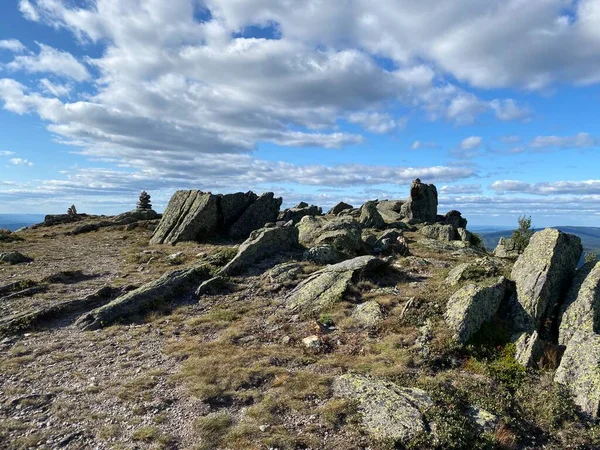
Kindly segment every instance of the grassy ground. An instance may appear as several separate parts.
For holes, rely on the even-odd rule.
[[[343,301],[316,319],[305,319],[288,312],[281,301],[294,282],[274,291],[260,266],[249,275],[230,278],[223,293],[202,298],[199,303],[168,302],[161,311],[93,332],[83,332],[72,325],[76,316],[60,318],[28,332],[5,337],[0,344],[0,448],[58,447],[92,448],[302,449],[402,448],[396,443],[375,441],[362,426],[356,403],[332,396],[331,383],[335,376],[348,372],[360,373],[428,390],[435,404],[426,417],[436,425],[436,440],[431,432],[416,439],[409,448],[507,448],[599,448],[600,428],[579,418],[570,398],[552,381],[552,357],[542,370],[526,370],[517,365],[501,323],[488,324],[465,349],[455,346],[442,319],[447,299],[461,286],[449,287],[443,282],[451,268],[474,257],[431,250],[419,244],[418,233],[407,233],[412,256],[395,260],[391,267],[356,282]],[[103,285],[140,285],[176,267],[184,267],[202,259],[219,268],[234,254],[233,244],[148,246],[149,230],[113,228],[76,236],[65,235],[69,225],[22,232],[23,241],[0,243],[0,251],[17,250],[35,259],[31,265],[0,266],[0,286],[16,281],[40,282],[56,272],[79,270],[88,276],[71,283],[48,283],[47,291],[1,303],[3,315],[84,296]],[[384,322],[376,328],[364,328],[351,316],[355,304],[367,300],[376,300],[384,310]],[[473,406],[497,415],[497,427],[483,433],[467,417]],[[301,339],[318,334],[323,344],[316,350],[305,348]],[[297,282],[318,267],[305,264]]]

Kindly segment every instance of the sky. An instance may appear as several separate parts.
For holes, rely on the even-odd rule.
[[[399,0],[395,1],[345,0],[3,0],[0,4],[0,213],[62,213],[74,202],[81,213],[112,214],[132,209],[141,190],[151,193],[155,209],[161,212],[176,189],[198,189],[215,193],[243,191],[276,192],[288,207],[303,200],[326,208],[343,200],[357,206],[369,199],[401,199],[407,197],[410,182],[417,177],[438,187],[441,212],[457,208],[475,225],[514,225],[519,215],[531,215],[535,226],[569,225],[600,226],[600,0]]]

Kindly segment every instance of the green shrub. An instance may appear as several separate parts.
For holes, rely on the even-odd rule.
[[[590,263],[597,262],[598,260],[598,256],[596,253],[592,252],[586,252],[585,255],[585,263]]]
[[[512,232],[511,240],[514,244],[515,248],[519,253],[523,253],[523,252],[528,245],[531,237],[533,234],[533,230],[531,224],[531,217],[521,216],[518,219],[519,227]]]

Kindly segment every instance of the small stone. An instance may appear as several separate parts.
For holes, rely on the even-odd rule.
[[[311,335],[302,339],[302,341],[305,347],[309,349],[316,350],[320,349],[322,345],[322,341],[319,337],[315,335]]]

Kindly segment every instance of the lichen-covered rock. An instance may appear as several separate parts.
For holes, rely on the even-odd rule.
[[[202,281],[207,278],[210,270],[209,265],[204,264],[185,269],[177,270],[166,273],[161,277],[119,297],[104,306],[93,310],[77,319],[76,324],[84,330],[92,330],[107,326],[121,319],[147,311],[160,302],[169,302],[179,297],[188,295]]]
[[[517,248],[515,243],[509,238],[501,237],[493,253],[495,257],[506,258],[517,258],[520,254]]]
[[[333,247],[328,245],[322,245],[320,246],[312,247],[304,252],[303,258],[308,261],[310,261],[320,265],[333,264],[341,261],[345,259],[345,257],[343,254]]]
[[[206,295],[214,295],[218,293],[226,284],[226,279],[221,276],[216,276],[204,281],[203,281],[197,289],[196,288],[195,294],[199,297]]]
[[[585,413],[593,418],[597,418],[600,411],[600,335],[587,331],[578,331],[570,339],[554,378],[555,382],[560,383],[567,387],[573,397],[574,401],[581,409]]]
[[[358,221],[362,227],[367,228],[375,228],[380,229],[385,227],[385,223],[382,217],[377,208],[377,201],[368,201],[362,205],[360,209],[360,215]]]
[[[349,217],[338,217],[331,219],[323,217],[304,216],[297,225],[299,233],[299,241],[301,245],[307,248],[326,245],[333,248],[346,257],[351,257],[355,256],[362,246],[361,233],[361,228],[357,221]]]
[[[566,299],[561,312],[558,342],[562,345],[567,345],[574,333],[579,330],[594,332],[598,332],[600,328],[600,262],[591,262],[586,264],[577,271],[574,281],[567,294]]]
[[[447,225],[451,225],[455,229],[461,228],[466,229],[467,225],[467,219],[462,217],[462,213],[456,210],[452,210],[443,215],[442,223]]]
[[[543,342],[536,330],[532,333],[522,332],[515,342],[515,360],[525,367],[536,367],[543,354],[544,348]]]
[[[291,250],[298,245],[298,231],[291,222],[279,227],[269,227],[253,231],[250,236],[245,242],[241,244],[235,257],[225,266],[220,270],[219,275],[230,275],[239,273],[251,267],[254,263],[267,257],[275,255],[282,252]]]
[[[282,263],[275,266],[264,275],[268,282],[268,286],[267,290],[273,291],[281,289],[283,287],[294,283],[298,276],[303,273],[302,264],[295,262],[289,262],[285,263]]]
[[[402,256],[407,256],[409,253],[408,242],[401,232],[392,229],[383,232],[373,244],[373,252],[380,254],[396,254]]]
[[[266,223],[275,222],[277,219],[282,201],[282,197],[275,198],[273,192],[269,192],[262,195],[246,209],[237,221],[229,228],[229,235],[235,239],[244,239],[248,237],[252,231],[262,228]]]
[[[239,219],[249,206],[253,204],[259,197],[254,192],[250,191],[245,193],[239,192],[220,196],[220,203],[222,226],[223,231],[229,230],[230,227]]]
[[[314,273],[308,278],[298,285],[284,300],[288,308],[295,311],[297,310],[303,313],[320,313],[342,299],[344,294],[348,288],[354,277],[363,272],[371,270],[384,264],[384,261],[372,256],[361,256],[328,266]]]
[[[457,240],[457,236],[456,229],[451,225],[446,225],[437,223],[430,225],[426,225],[421,228],[419,232],[424,236],[428,238],[447,242]]]
[[[287,222],[291,220],[294,224],[299,222],[304,216],[316,216],[322,214],[322,210],[319,206],[312,205],[310,206],[301,204],[293,208],[287,209],[279,213],[278,221]]]
[[[344,202],[339,202],[339,203],[329,210],[327,214],[329,214],[336,215],[345,210],[349,210],[353,209],[352,205],[350,205]]]
[[[449,298],[447,305],[447,309],[444,317],[449,327],[453,330],[455,339],[462,344],[466,343],[472,335],[478,331],[484,323],[490,321],[496,313],[500,305],[506,294],[507,284],[507,280],[502,276],[498,282],[491,286],[487,287],[480,286],[473,284],[465,286]]]
[[[433,406],[433,402],[424,390],[401,387],[389,382],[382,381],[359,375],[346,374],[336,378],[333,383],[333,393],[337,396],[357,401],[365,430],[377,439],[394,440],[405,444],[418,435],[429,430],[424,417],[424,413]]]
[[[380,304],[373,300],[369,300],[356,306],[351,316],[356,320],[362,325],[366,327],[376,327],[382,323],[383,319],[383,314]]]
[[[0,253],[0,263],[6,263],[11,265],[24,263],[33,261],[33,259],[27,256],[26,256],[19,252],[15,251],[5,252]]]
[[[470,280],[475,281],[490,277],[497,276],[500,272],[500,265],[490,257],[483,257],[473,260],[475,261],[460,264],[451,270],[445,280],[445,283],[453,287],[463,281]]]
[[[407,202],[402,205],[401,213],[406,219],[424,222],[435,223],[437,218],[437,214],[438,196],[436,187],[432,184],[427,184],[421,183],[420,179],[415,179],[411,185],[410,192],[410,196]]]
[[[210,193],[206,193],[196,190],[182,190],[176,192],[171,198],[163,215],[160,223],[150,239],[150,244],[174,244],[179,242],[201,240],[216,233],[219,222],[219,216],[218,197]]]
[[[391,211],[396,213],[400,213],[402,209],[402,205],[406,202],[403,200],[384,200],[377,202],[377,208],[380,212],[385,211]]]
[[[533,235],[528,246],[513,266],[511,277],[516,282],[517,300],[530,319],[532,331],[539,329],[568,288],[575,273],[576,266],[582,253],[582,247],[580,238],[554,229],[545,229]]]

